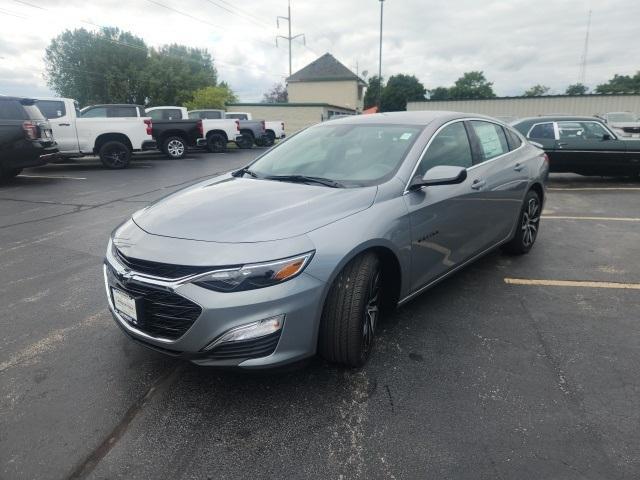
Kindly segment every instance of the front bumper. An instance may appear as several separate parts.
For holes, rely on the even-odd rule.
[[[233,293],[222,293],[208,290],[191,283],[177,284],[137,275],[122,265],[108,253],[103,268],[107,299],[113,318],[126,335],[145,346],[166,354],[187,359],[201,365],[249,368],[268,368],[298,361],[315,354],[324,287],[324,283],[304,273],[293,279],[282,284],[260,289]],[[139,287],[160,289],[199,305],[201,312],[185,333],[174,340],[150,334],[127,319],[114,308],[112,287],[127,291],[127,285],[135,289]],[[215,351],[203,351],[205,347],[231,329],[279,315],[284,315],[284,324],[277,338],[263,338],[257,339],[262,348],[268,343],[276,345],[265,357],[223,358]],[[253,344],[248,346],[255,352],[257,347]]]

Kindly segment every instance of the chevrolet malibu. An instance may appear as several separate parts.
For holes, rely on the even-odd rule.
[[[329,361],[351,367],[363,366],[370,354],[381,315],[404,303],[499,245],[513,254],[528,253],[538,234],[549,163],[543,151],[528,142],[517,131],[491,118],[448,112],[399,112],[343,118],[308,128],[263,154],[246,167],[190,186],[139,211],[112,233],[103,267],[108,305],[118,326],[130,338],[150,348],[203,365],[266,368],[302,360],[317,353]]]

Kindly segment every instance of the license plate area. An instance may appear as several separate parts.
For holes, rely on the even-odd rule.
[[[138,311],[136,298],[121,290],[116,288],[112,288],[112,296],[115,310],[125,318],[130,323],[137,325],[138,323]]]

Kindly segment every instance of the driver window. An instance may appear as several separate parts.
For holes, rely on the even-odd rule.
[[[462,122],[458,122],[447,126],[443,129],[433,138],[418,167],[416,174],[422,176],[430,169],[436,166],[446,165],[447,166],[459,166],[467,168],[472,166],[472,154],[466,130]]]

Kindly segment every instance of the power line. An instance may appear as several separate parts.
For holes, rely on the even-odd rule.
[[[235,11],[225,6],[220,4],[213,0],[206,0],[207,2],[220,8],[236,16],[245,21],[249,21],[259,26],[265,26],[271,28],[273,27],[260,20],[257,20],[253,17],[247,15],[240,11]]]
[[[239,11],[239,13],[247,17],[255,19],[264,25],[272,29],[272,25],[268,24],[258,17],[257,16],[246,13],[241,10],[240,10],[231,3],[225,0],[218,0],[221,2],[229,6],[234,9]]]
[[[284,36],[280,35],[276,36],[276,46],[278,46],[277,42],[278,38],[282,38],[288,41],[289,45],[289,77],[292,73],[292,41],[297,38],[302,37],[303,39],[303,43],[306,47],[306,38],[304,33],[292,36],[292,30],[291,9],[290,0],[288,2],[288,17],[280,16],[276,17],[278,29],[279,27],[279,20],[282,19],[288,21],[288,36]]]
[[[5,15],[14,17],[26,20],[29,17],[22,16],[20,15],[7,10],[1,9],[0,8],[0,13]]]

